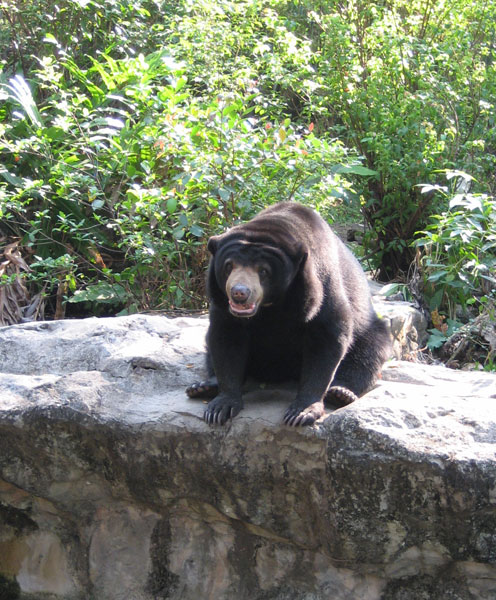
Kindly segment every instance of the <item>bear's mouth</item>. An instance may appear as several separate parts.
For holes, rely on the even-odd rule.
[[[249,317],[253,316],[256,312],[258,307],[257,303],[245,304],[236,303],[230,299],[229,304],[230,311],[234,316],[245,317]]]

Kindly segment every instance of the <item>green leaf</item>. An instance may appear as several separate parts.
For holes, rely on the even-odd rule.
[[[200,226],[193,224],[190,228],[190,232],[197,237],[201,237],[204,235],[204,231]]]
[[[447,338],[443,333],[436,329],[431,329],[427,331],[432,335],[430,335],[427,342],[427,347],[430,349],[435,349],[439,348],[446,342]]]
[[[460,177],[461,178],[465,181],[473,181],[476,179],[475,178],[468,174],[462,171],[456,170],[447,170],[445,173],[447,180],[449,180],[456,177]]]
[[[175,239],[179,240],[183,238],[185,231],[184,227],[180,226],[179,226],[175,228],[174,228],[172,232]]]
[[[341,165],[334,169],[333,168],[333,172],[339,174],[354,174],[358,175],[371,176],[378,175],[378,172],[370,169],[361,165]]]
[[[0,166],[0,176],[4,178],[7,182],[15,186],[19,187],[23,185],[23,181],[21,178],[14,175],[9,172],[8,172],[6,168],[2,166]]]
[[[66,133],[62,128],[53,126],[43,130],[43,132],[48,139],[52,141],[58,141],[62,140],[67,137]]]
[[[112,284],[104,281],[96,284],[88,286],[85,290],[79,290],[67,300],[70,303],[89,302],[106,303],[118,303],[126,301],[128,294],[124,287],[118,284]]]
[[[37,127],[42,127],[43,123],[42,119],[35,102],[30,87],[22,75],[17,75],[9,80],[9,84],[5,86],[9,93],[9,96],[14,100],[19,103],[32,123]]]
[[[59,44],[57,40],[53,34],[51,33],[46,33],[44,39],[43,37],[43,42],[54,44],[54,45],[59,46]]]
[[[167,211],[170,213],[168,214],[172,214],[176,211],[178,203],[176,197],[171,197],[167,199],[166,205]]]

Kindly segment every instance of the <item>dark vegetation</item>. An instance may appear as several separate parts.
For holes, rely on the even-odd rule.
[[[364,223],[364,260],[382,281],[419,282],[422,296],[435,318],[432,345],[441,344],[460,321],[486,314],[494,321],[496,254],[496,72],[496,7],[490,2],[463,0],[448,3],[431,0],[311,0],[169,1],[133,0],[0,0],[0,249],[0,323],[10,323],[29,318],[202,307],[207,237],[279,200],[293,200],[316,207],[326,219]]]

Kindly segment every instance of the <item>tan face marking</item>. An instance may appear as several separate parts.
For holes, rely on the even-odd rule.
[[[226,291],[229,301],[230,310],[233,315],[241,317],[249,317],[254,315],[257,311],[263,298],[263,290],[258,273],[253,267],[242,266],[234,264],[226,283]]]

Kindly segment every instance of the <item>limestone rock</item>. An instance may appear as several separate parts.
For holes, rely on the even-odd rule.
[[[246,409],[225,427],[209,427],[202,421],[204,402],[185,397],[184,386],[201,376],[206,319],[139,316],[17,325],[0,329],[0,598],[16,598],[16,581],[25,599],[74,600],[204,600],[331,600],[494,600],[496,590],[496,376],[488,373],[469,373],[398,361],[388,363],[378,387],[351,406],[330,413],[311,428],[293,429],[281,425],[282,416],[295,391],[291,385],[275,388],[252,385],[246,394]]]
[[[386,287],[377,282],[373,281],[368,281],[372,294],[373,303],[377,313],[389,323],[393,341],[393,353],[395,358],[413,361],[417,360],[420,351],[425,348],[428,336],[427,329],[428,324],[426,316],[410,302],[398,300],[392,301],[381,292]]]

